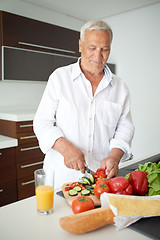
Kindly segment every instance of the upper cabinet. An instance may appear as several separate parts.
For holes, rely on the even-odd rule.
[[[0,39],[1,49],[1,79],[8,80],[38,80],[40,81],[47,80],[50,73],[58,67],[77,61],[77,59],[79,56],[78,44],[79,38],[79,32],[54,25],[35,20],[17,15],[2,11],[0,11],[0,27],[1,35]]]

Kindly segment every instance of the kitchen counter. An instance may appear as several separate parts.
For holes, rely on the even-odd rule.
[[[5,120],[13,121],[17,122],[22,121],[29,121],[34,119],[35,114],[36,110],[34,109],[27,109],[20,107],[19,108],[13,109],[8,108],[7,110],[7,108],[3,109],[0,109],[0,119]]]
[[[19,146],[18,145],[18,140],[14,138],[7,137],[2,135],[0,135],[0,149],[8,148],[13,147]]]
[[[0,208],[0,217],[1,221],[0,228],[0,235],[2,240],[26,240],[31,239],[45,240],[43,239],[52,240],[56,240],[60,239],[65,240],[76,240],[92,240],[103,239],[122,240],[126,239],[135,240],[145,240],[152,239],[148,237],[128,228],[120,231],[117,231],[114,225],[109,225],[95,231],[81,235],[77,235],[71,234],[65,231],[60,227],[59,223],[59,219],[62,217],[73,214],[71,208],[65,199],[55,194],[55,209],[53,214],[46,216],[41,216],[37,214],[36,209],[36,200],[35,196]]]

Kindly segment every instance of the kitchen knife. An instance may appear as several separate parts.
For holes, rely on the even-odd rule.
[[[95,172],[89,168],[87,167],[85,167],[85,173],[92,174],[96,173]]]

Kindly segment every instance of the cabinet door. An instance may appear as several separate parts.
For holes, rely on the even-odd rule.
[[[12,203],[16,201],[17,201],[18,197],[17,199],[17,187],[16,180],[14,180],[4,183],[0,183],[0,207],[5,205],[8,204]]]
[[[1,171],[0,178],[0,183],[3,183],[16,179],[16,150],[13,146],[13,148],[0,149],[0,167]]]
[[[64,53],[67,54],[79,55],[78,47],[79,33],[80,32],[69,29],[50,24],[17,15],[5,12],[2,12],[3,26],[3,45],[10,46],[18,47],[35,48],[34,45],[39,45],[39,47],[46,51],[52,51],[51,49],[47,49],[46,47],[55,48],[52,50],[57,52],[59,48],[62,53],[65,49]]]

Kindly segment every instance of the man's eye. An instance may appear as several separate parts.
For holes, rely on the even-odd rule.
[[[102,49],[104,52],[106,52],[110,50],[109,48],[106,48]]]
[[[93,47],[88,48],[92,51],[94,51],[96,49]]]

